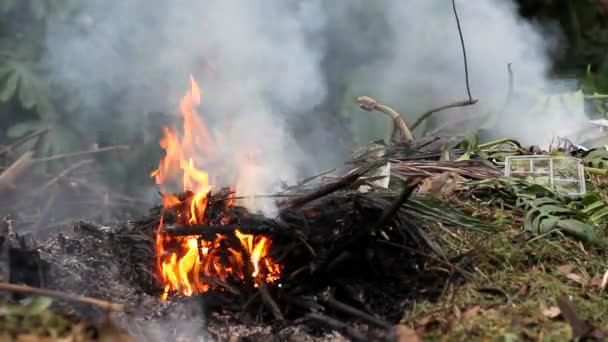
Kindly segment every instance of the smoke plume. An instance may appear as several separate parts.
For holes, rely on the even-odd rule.
[[[232,170],[210,169],[210,175],[245,170],[250,172],[239,185],[247,195],[276,192],[278,181],[294,182],[298,165],[309,159],[289,133],[285,120],[308,112],[324,100],[326,89],[320,65],[323,51],[320,33],[324,26],[324,18],[319,1],[286,2],[282,1],[176,1],[151,3],[145,0],[122,2],[94,1],[86,3],[79,20],[81,31],[73,30],[74,23],[59,22],[50,30],[51,64],[58,77],[68,83],[79,85],[84,99],[92,105],[103,106],[107,100],[94,84],[100,82],[112,89],[112,94],[126,94],[118,102],[124,112],[135,113],[131,120],[133,127],[143,127],[144,113],[157,110],[175,111],[179,100],[189,87],[189,74],[193,75],[202,88],[202,115],[216,142],[217,153],[233,165]],[[231,184],[214,184],[220,187]]]
[[[457,5],[467,52],[471,92],[480,102],[475,106],[449,110],[436,115],[435,123],[440,126],[448,122],[493,113],[500,134],[520,139],[523,143],[534,144],[546,143],[556,134],[569,134],[567,128],[579,126],[585,115],[579,112],[567,112],[562,109],[536,116],[528,115],[530,109],[539,96],[555,93],[556,82],[549,78],[551,63],[550,55],[560,36],[552,25],[540,26],[525,20],[519,16],[514,2],[501,0],[468,1],[458,0]],[[450,103],[467,99],[461,44],[450,0],[417,0],[413,1],[384,1],[377,6],[384,9],[380,19],[387,23],[387,29],[365,39],[361,44],[383,42],[382,46],[375,46],[377,58],[363,64],[358,68],[355,85],[356,93],[372,95],[382,102],[392,105],[411,123],[423,111]],[[373,126],[380,127],[371,135],[380,136],[390,125],[387,119],[371,114],[352,113],[360,122],[356,128]],[[511,62],[514,79],[514,93],[509,108],[504,108],[509,90],[509,75],[507,67]],[[341,16],[340,21],[349,19]]]
[[[49,26],[49,65],[57,80],[77,87],[87,105],[100,107],[112,105],[122,113],[121,122],[135,131],[148,129],[146,112],[155,111],[175,112],[179,100],[189,86],[189,74],[193,75],[202,87],[203,103],[200,110],[217,144],[218,153],[246,175],[239,183],[243,195],[270,193],[276,191],[281,183],[295,181],[303,167],[310,173],[319,162],[319,155],[343,156],[329,142],[320,147],[318,141],[327,141],[337,129],[321,121],[311,123],[310,111],[334,110],[339,122],[351,122],[353,133],[364,143],[386,137],[391,123],[378,114],[364,112],[352,107],[356,96],[370,95],[400,111],[410,123],[423,110],[466,98],[462,52],[450,1],[440,0],[323,2],[319,0],[284,1],[184,0],[151,2],[146,0],[116,1],[95,0],[86,2],[75,20],[57,20]],[[513,65],[516,93],[534,99],[536,94],[546,94],[554,83],[549,79],[551,43],[560,36],[546,34],[537,26],[520,18],[513,1],[499,0],[463,1],[457,2],[467,49],[471,91],[480,101],[475,106],[447,111],[438,115],[440,122],[495,112],[502,133],[532,143],[549,139],[563,128],[575,126],[584,119],[580,113],[552,112],[544,116],[526,117],[529,104],[519,96],[507,111],[503,107],[508,91],[508,62]],[[305,140],[295,140],[292,132],[294,124],[308,127]],[[271,210],[267,202],[257,209]],[[211,174],[227,171],[210,169]]]

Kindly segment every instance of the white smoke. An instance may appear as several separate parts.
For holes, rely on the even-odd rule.
[[[501,134],[521,139],[523,143],[538,144],[550,141],[554,134],[564,133],[564,128],[578,127],[585,118],[578,112],[572,113],[562,109],[534,117],[526,115],[531,105],[530,101],[539,100],[538,96],[552,92],[555,84],[549,77],[551,48],[560,36],[521,18],[513,1],[501,0],[456,0],[467,52],[471,93],[480,102],[475,106],[449,110],[436,115],[442,124],[453,119],[489,113],[498,113],[498,127]],[[421,112],[453,102],[467,99],[462,50],[451,0],[413,0],[409,1],[384,1],[381,6],[385,6],[384,16],[389,28],[385,35],[376,39],[383,39],[387,47],[385,53],[375,61],[359,69],[360,92],[372,94],[380,101],[393,106],[412,123]],[[510,110],[504,114],[500,113],[507,97],[509,80],[507,68],[509,62],[513,65],[515,94]],[[373,122],[383,122],[386,128],[387,120],[373,114],[352,113],[368,126]]]
[[[99,88],[91,85],[101,80],[116,93],[126,94],[120,103],[125,111],[132,109],[134,113],[163,109],[175,111],[177,102],[189,88],[189,74],[193,75],[202,88],[202,114],[214,137],[218,154],[227,161],[233,161],[233,168],[252,171],[239,185],[250,195],[276,192],[279,182],[295,182],[298,164],[309,158],[288,133],[285,122],[287,118],[310,110],[324,100],[326,90],[320,64],[323,50],[319,34],[325,24],[319,1],[227,1],[223,0],[154,2],[140,0],[121,1],[89,1],[80,17],[84,31],[73,31],[74,23],[59,22],[50,29],[51,66],[59,78],[69,83],[78,84],[87,102],[102,104],[109,99],[101,97]],[[253,149],[257,151],[255,171],[243,155]],[[229,169],[207,169],[211,175],[235,172]],[[144,114],[132,118],[134,122],[146,120]],[[257,209],[271,210],[267,203]],[[221,187],[232,184],[214,184]]]
[[[343,79],[353,91],[352,96],[370,95],[400,111],[409,122],[426,109],[466,98],[462,52],[450,0],[394,0],[335,2],[315,0],[250,0],[180,0],[151,2],[147,0],[114,1],[94,0],[85,3],[77,21],[58,21],[49,26],[50,68],[60,81],[77,86],[87,103],[101,105],[109,102],[122,108],[134,128],[147,130],[145,111],[174,111],[180,98],[189,87],[189,74],[193,75],[201,85],[203,101],[201,111],[218,145],[218,153],[247,175],[240,183],[243,195],[272,193],[281,182],[294,182],[300,165],[315,164],[315,154],[337,153],[332,146],[324,146],[324,150],[306,154],[286,126],[286,122],[307,122],[306,113],[323,103],[328,92],[326,74],[344,73],[356,76]],[[541,33],[540,28],[520,18],[513,2],[506,0],[457,0],[468,57],[471,91],[480,101],[475,106],[451,110],[438,114],[441,120],[501,111],[508,89],[507,63],[513,63],[516,94],[543,94],[551,88],[549,50],[555,37]],[[585,115],[559,111],[544,116],[526,117],[528,103],[519,97],[514,99],[516,105],[498,118],[502,133],[532,143],[550,139],[560,128],[577,126]],[[355,134],[366,133],[363,142],[388,136],[389,122],[378,114],[359,111],[340,113],[354,120]],[[315,131],[326,140],[333,130],[318,122],[312,125],[308,139],[315,140]],[[253,150],[257,156],[255,166],[242,156]],[[267,202],[258,207],[268,212],[272,206]],[[95,86],[100,82],[106,84],[107,92]],[[227,171],[209,170],[211,174]]]

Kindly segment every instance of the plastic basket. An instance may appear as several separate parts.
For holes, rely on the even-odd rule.
[[[543,185],[557,192],[563,193],[574,197],[583,196],[586,192],[584,169],[584,165],[579,158],[538,155],[532,156],[507,156],[505,162],[505,176],[520,178],[524,179],[532,183]]]

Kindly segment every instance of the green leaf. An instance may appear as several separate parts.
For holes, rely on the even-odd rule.
[[[586,214],[594,211],[598,209],[606,206],[606,204],[602,201],[597,201],[593,203],[584,207],[581,211],[582,213]]]
[[[467,152],[463,154],[463,155],[456,159],[458,161],[463,161],[470,160],[471,154],[470,152]]]
[[[53,301],[52,299],[48,297],[37,296],[35,297],[28,298],[27,303],[24,308],[24,314],[33,316],[34,315],[38,315],[40,314],[49,308]]]
[[[595,223],[606,218],[608,215],[608,207],[606,207],[604,206],[603,208],[599,210],[589,217],[589,220],[594,223]]]
[[[561,230],[570,235],[582,241],[593,244],[599,244],[600,240],[592,226],[583,222],[576,220],[571,219],[569,220],[562,220],[558,221],[557,225]]]
[[[449,147],[446,143],[446,145],[443,145],[441,149],[441,154],[440,161],[448,161],[450,160],[451,152]]]

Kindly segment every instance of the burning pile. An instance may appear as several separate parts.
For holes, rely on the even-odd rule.
[[[276,323],[273,327],[286,328],[298,322],[317,332],[328,327],[343,331],[356,340],[369,340],[370,336],[386,336],[414,301],[438,297],[448,281],[461,280],[458,275],[444,270],[444,254],[441,258],[431,257],[437,250],[436,244],[424,229],[424,222],[441,222],[447,225],[481,227],[483,223],[460,212],[413,195],[423,178],[450,170],[462,176],[475,179],[492,176],[496,170],[470,162],[435,162],[443,154],[428,141],[415,141],[408,145],[385,148],[379,154],[374,148],[352,162],[357,166],[342,177],[318,176],[305,179],[276,195],[285,199],[278,203],[278,214],[274,219],[253,213],[238,203],[237,193],[241,184],[256,184],[248,169],[227,165],[196,108],[201,98],[200,88],[192,77],[190,89],[180,102],[179,119],[183,121],[180,131],[165,127],[161,145],[166,153],[153,173],[162,195],[162,206],[153,209],[148,217],[111,228],[80,224],[72,237],[59,236],[50,240],[45,249],[45,256],[53,265],[50,288],[65,288],[66,284],[84,294],[135,305],[146,318],[171,316],[180,304],[204,300],[207,313],[223,314],[235,323]],[[409,160],[394,167],[391,174],[406,178],[398,191],[376,187],[374,174],[389,159]],[[352,318],[367,325],[366,332],[351,329],[347,324]],[[461,259],[457,269],[467,269],[469,259]],[[441,267],[433,268],[434,260],[442,259]],[[109,270],[101,269],[98,263],[104,263]],[[91,279],[102,286],[90,286]],[[205,315],[212,321],[215,315]],[[203,170],[222,170],[215,173]]]
[[[211,196],[214,187],[209,174],[201,169],[205,163],[214,162],[214,145],[210,134],[196,109],[200,103],[201,95],[200,87],[191,76],[191,88],[180,102],[179,113],[183,121],[183,130],[181,134],[169,128],[164,127],[164,136],[160,143],[166,154],[162,159],[158,168],[152,174],[160,188],[163,198],[163,209],[156,237],[157,267],[164,286],[162,298],[166,299],[172,293],[190,296],[197,292],[205,292],[212,288],[215,280],[230,282],[236,280],[251,283],[256,287],[262,282],[270,283],[279,279],[281,267],[268,256],[271,240],[266,236],[241,233],[237,225],[230,233],[220,234],[212,239],[204,239],[199,235],[172,236],[167,233],[167,216],[172,215],[172,223],[182,226],[204,225],[217,226],[226,226],[234,223],[229,214],[235,203],[235,189],[226,188],[219,191],[220,196]],[[169,192],[168,187],[176,182],[181,183],[184,192],[177,196]]]

